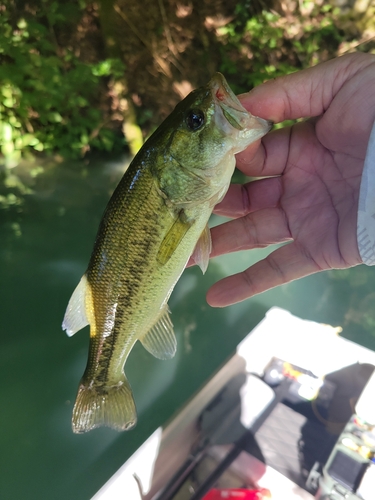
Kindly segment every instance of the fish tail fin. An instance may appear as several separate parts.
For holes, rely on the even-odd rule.
[[[118,431],[128,430],[135,425],[137,418],[135,405],[130,385],[124,375],[123,380],[112,386],[95,386],[92,382],[88,384],[83,381],[81,381],[73,411],[72,422],[73,433],[82,433],[87,432],[97,427],[106,426],[114,429]]]

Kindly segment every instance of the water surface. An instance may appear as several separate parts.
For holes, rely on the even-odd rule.
[[[86,268],[101,215],[124,167],[124,161],[97,161],[85,166],[76,163],[48,165],[39,175],[32,177],[19,168],[17,173],[31,190],[18,199],[7,199],[0,211],[0,298],[1,338],[0,361],[2,377],[0,425],[1,470],[0,497],[9,500],[24,498],[53,499],[89,499],[155,429],[166,422],[232,354],[237,344],[259,322],[270,307],[280,306],[301,317],[344,327],[342,335],[375,350],[374,269],[362,266],[346,271],[321,273],[278,288],[226,309],[212,309],[205,303],[205,294],[211,283],[228,274],[240,271],[266,255],[269,250],[255,250],[218,258],[212,261],[205,276],[196,268],[186,270],[169,300],[178,341],[178,353],[172,361],[156,360],[139,345],[134,348],[126,365],[126,372],[133,389],[139,414],[139,421],[135,429],[124,434],[107,429],[98,429],[85,435],[73,435],[70,424],[71,413],[79,381],[86,365],[88,342],[88,327],[69,339],[61,330],[61,323],[70,295]],[[220,218],[214,217],[211,224],[217,224]]]

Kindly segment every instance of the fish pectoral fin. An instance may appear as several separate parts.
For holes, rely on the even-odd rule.
[[[139,339],[145,349],[158,359],[170,359],[175,355],[177,344],[176,338],[173,330],[173,326],[169,314],[170,313],[167,303],[163,308],[155,323],[145,335]]]
[[[86,312],[86,295],[88,287],[89,286],[85,275],[83,275],[79,283],[75,289],[69,301],[63,321],[62,325],[63,331],[64,329],[69,337],[75,334],[75,333],[89,324]]]
[[[72,426],[74,433],[84,433],[98,427],[105,426],[112,428],[118,431],[128,430],[135,425],[137,419],[136,410],[131,388],[125,376],[117,384],[110,386],[96,386],[95,383],[87,383],[82,380],[78,392],[75,404],[73,409]]]
[[[191,257],[194,262],[201,268],[203,275],[206,271],[208,266],[209,261],[209,257],[212,249],[212,243],[210,230],[207,224],[199,239],[197,243],[193,253]]]
[[[161,243],[157,256],[158,262],[163,265],[167,263],[185,235],[188,230],[191,226],[191,223],[183,220],[183,211],[181,211]]]

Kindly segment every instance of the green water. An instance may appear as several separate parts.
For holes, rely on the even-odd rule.
[[[69,297],[86,267],[102,212],[121,174],[122,166],[117,162],[102,164],[97,162],[82,170],[80,165],[57,165],[46,168],[45,172],[33,178],[18,172],[32,191],[24,196],[21,206],[13,199],[11,206],[0,210],[1,403],[0,420],[0,498],[5,500],[22,499],[89,499],[157,427],[164,424],[233,352],[239,341],[262,319],[269,308],[276,305],[287,309],[297,316],[344,327],[343,335],[375,350],[374,269],[363,266],[347,271],[318,274],[268,292],[235,306],[220,310],[211,309],[205,302],[205,294],[210,284],[226,274],[242,270],[265,255],[266,251],[255,250],[214,259],[204,277],[195,267],[186,271],[177,285],[170,302],[178,343],[178,355],[171,361],[157,361],[137,344],[126,366],[126,373],[132,385],[139,413],[139,421],[135,430],[120,434],[107,429],[99,429],[84,435],[73,435],[70,425],[71,412],[78,384],[86,363],[88,340],[88,328],[69,339],[61,330],[61,323]]]

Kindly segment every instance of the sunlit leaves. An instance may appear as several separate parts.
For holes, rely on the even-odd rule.
[[[55,152],[68,157],[79,157],[93,147],[107,151],[116,144],[123,144],[123,137],[106,128],[106,121],[100,108],[100,96],[106,93],[108,80],[123,75],[125,66],[117,59],[109,59],[96,62],[88,62],[81,59],[73,47],[59,45],[56,33],[78,22],[85,6],[85,2],[72,2],[43,1],[41,6],[33,12],[27,9],[19,15],[14,9],[13,1],[8,0],[3,3],[0,19],[0,149],[7,166],[14,166],[26,150]]]
[[[329,56],[333,57],[342,39],[341,31],[336,24],[337,13],[335,9],[307,0],[299,3],[299,7],[285,15],[274,11],[263,11],[249,16],[251,4],[250,0],[239,0],[236,9],[236,16],[232,22],[217,30],[222,44],[222,59],[220,70],[227,75],[235,74],[235,81],[230,83],[238,93],[244,92],[265,81],[313,65]],[[245,67],[247,62],[248,70],[239,72],[239,66]]]

